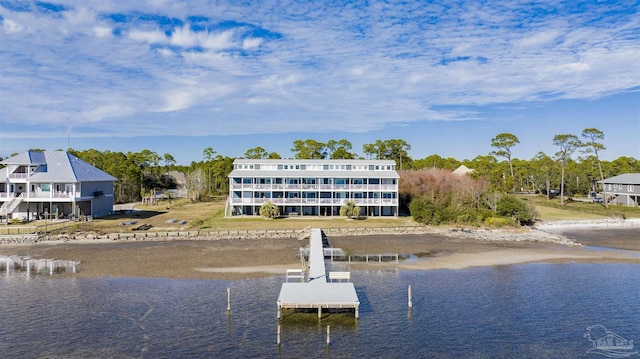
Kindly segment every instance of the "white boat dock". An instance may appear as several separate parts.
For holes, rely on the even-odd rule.
[[[309,267],[309,274],[307,282],[283,282],[277,303],[278,311],[277,317],[281,319],[281,310],[284,308],[291,308],[318,309],[318,317],[320,318],[322,314],[322,308],[330,309],[343,308],[353,308],[355,311],[355,318],[359,318],[359,300],[353,283],[349,282],[342,282],[342,280],[350,280],[350,276],[348,272],[329,272],[329,279],[339,279],[340,282],[327,281],[327,274],[325,266],[324,253],[322,243],[322,234],[320,229],[311,229],[310,234]]]

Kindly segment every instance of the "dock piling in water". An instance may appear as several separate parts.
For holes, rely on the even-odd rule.
[[[326,334],[327,338],[326,336],[326,341],[327,345],[330,345],[330,325],[327,325]]]

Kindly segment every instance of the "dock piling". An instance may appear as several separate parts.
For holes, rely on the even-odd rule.
[[[412,308],[412,288],[410,284],[408,287],[408,307],[411,308]]]
[[[330,344],[330,325],[327,325],[326,334],[327,338],[326,336],[326,343],[328,347]]]
[[[230,296],[230,287],[227,287],[227,311],[231,311]]]
[[[279,324],[277,327],[277,345],[279,346],[281,343],[281,327]]]

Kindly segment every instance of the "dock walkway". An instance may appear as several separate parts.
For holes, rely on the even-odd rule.
[[[341,308],[353,308],[355,311],[355,317],[359,318],[359,300],[353,283],[349,282],[340,282],[336,283],[327,281],[327,274],[325,264],[321,229],[310,229],[309,272],[308,281],[299,283],[291,282],[287,282],[282,284],[281,290],[277,301],[278,313],[277,317],[281,319],[281,310],[284,308],[293,308],[318,309],[318,317],[320,318],[322,314],[322,308],[330,309]]]

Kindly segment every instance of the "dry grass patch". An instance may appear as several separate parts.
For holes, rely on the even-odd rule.
[[[342,217],[331,217],[303,216],[288,218],[266,219],[259,216],[245,216],[224,218],[225,200],[214,200],[207,202],[192,202],[185,200],[172,200],[170,205],[168,201],[160,201],[158,205],[152,206],[137,206],[135,211],[106,217],[84,225],[82,229],[103,233],[130,232],[135,228],[143,224],[148,224],[154,226],[147,231],[209,230],[247,230],[280,229],[303,229],[310,226],[325,228],[412,226],[419,225],[410,217],[388,218],[371,217],[359,220],[349,220]],[[171,220],[176,222],[166,223]],[[183,220],[186,224],[180,224]]]

